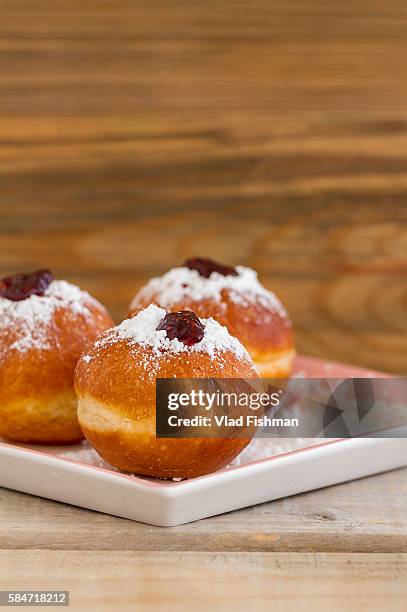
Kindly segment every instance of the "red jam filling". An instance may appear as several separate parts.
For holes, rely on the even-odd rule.
[[[192,258],[187,260],[184,264],[184,266],[192,270],[196,270],[202,277],[209,278],[212,273],[215,272],[224,276],[237,276],[238,274],[235,268],[223,265],[216,262],[212,260],[203,258]]]
[[[169,313],[164,317],[157,327],[157,331],[165,330],[169,339],[171,340],[176,339],[188,346],[191,346],[200,342],[204,336],[204,327],[198,317],[191,311],[178,311],[180,312]]]
[[[20,273],[13,276],[4,277],[0,281],[0,297],[8,299],[12,301],[19,301],[27,299],[32,295],[42,296],[53,280],[53,275],[47,268],[30,273]]]

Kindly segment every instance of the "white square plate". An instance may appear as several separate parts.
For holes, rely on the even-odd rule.
[[[254,440],[231,466],[213,474],[182,482],[163,481],[122,474],[109,466],[85,443],[67,447],[25,446],[0,442],[0,486],[158,526],[173,526],[256,504],[366,476],[407,465],[407,439],[364,439],[338,440]],[[303,357],[297,359],[296,374],[310,377],[357,377],[373,375],[365,370]]]

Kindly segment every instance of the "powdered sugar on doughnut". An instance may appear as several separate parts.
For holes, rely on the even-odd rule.
[[[85,318],[93,316],[88,307],[89,303],[97,303],[88,293],[81,290],[77,287],[63,280],[55,280],[49,285],[43,296],[33,295],[21,301],[12,301],[6,298],[0,297],[0,332],[5,338],[9,334],[13,337],[13,342],[7,346],[7,349],[21,352],[25,352],[32,349],[47,350],[51,348],[49,338],[49,331],[52,327],[54,314],[59,309],[67,309]]]
[[[236,303],[245,305],[256,302],[280,312],[282,316],[287,315],[284,307],[275,295],[269,291],[259,282],[257,274],[253,269],[242,266],[236,266],[237,275],[222,275],[214,271],[208,279],[200,275],[198,271],[184,267],[173,268],[162,276],[151,279],[139,292],[134,298],[129,309],[137,307],[140,301],[154,300],[158,305],[164,308],[170,308],[175,304],[182,303],[185,299],[194,301],[207,300],[222,302],[222,290],[228,290],[230,299]]]
[[[239,359],[251,362],[249,355],[241,343],[228,332],[227,328],[221,325],[212,318],[200,319],[204,327],[204,336],[201,341],[191,346],[187,346],[177,339],[170,340],[165,330],[158,331],[157,328],[166,314],[165,310],[152,304],[131,319],[124,320],[121,324],[110,330],[99,340],[95,344],[96,348],[110,345],[122,340],[127,340],[130,346],[140,345],[152,348],[154,354],[158,357],[166,353],[182,353],[205,352],[214,357],[226,352],[233,352]]]

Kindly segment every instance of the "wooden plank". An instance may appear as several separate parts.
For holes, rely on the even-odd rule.
[[[168,113],[207,110],[212,112],[241,110],[253,112],[286,109],[301,113],[307,110],[392,110],[405,108],[407,89],[405,30],[407,17],[404,0],[389,0],[379,8],[367,0],[356,0],[335,6],[319,0],[306,3],[300,0],[290,2],[257,0],[249,5],[241,0],[233,3],[211,1],[196,3],[159,1],[153,4],[123,0],[102,7],[94,0],[67,2],[8,0],[2,2],[0,29],[0,92],[2,113],[48,115],[56,111],[60,114],[84,114],[151,111]]]
[[[193,610],[198,612],[213,609],[244,611],[277,609],[289,612],[302,609],[343,611],[343,609],[400,612],[404,610],[407,593],[407,555],[393,554],[312,554],[268,553],[178,553],[57,551],[0,551],[0,589],[70,589],[72,609],[76,611],[104,610]]]
[[[128,303],[137,289],[153,275],[160,274],[195,253],[255,267],[266,285],[277,291],[294,319],[299,350],[305,353],[401,374],[406,374],[407,332],[404,299],[407,258],[406,156],[407,144],[407,114],[344,116],[336,113],[321,117],[286,115],[195,117],[188,119],[119,117],[85,119],[78,117],[41,119],[8,117],[0,137],[1,175],[0,272],[6,273],[49,264],[58,276],[77,282],[104,302],[118,320],[126,315]]]
[[[6,490],[0,488],[0,549],[31,549],[175,551],[207,551],[214,552],[257,551],[360,552],[407,552],[407,468],[388,473],[269,503],[185,525],[164,529],[141,524]]]
[[[101,7],[97,1],[5,0],[1,3],[0,36],[0,274],[19,271],[29,267],[51,265],[57,275],[77,282],[103,300],[118,320],[125,316],[129,300],[142,283],[195,253],[256,267],[263,281],[280,295],[295,320],[298,346],[301,352],[401,374],[406,374],[407,332],[405,310],[405,287],[407,240],[407,85],[406,6],[404,0],[390,0],[378,9],[368,0],[345,1],[334,7],[321,0],[235,2],[173,3],[161,0],[153,4],[123,0]]]

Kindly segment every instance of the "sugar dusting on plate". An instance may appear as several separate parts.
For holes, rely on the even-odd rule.
[[[57,448],[55,454],[60,457],[85,464],[97,467],[102,467],[117,472],[118,470],[103,460],[101,456],[91,447],[87,441],[83,441],[74,447],[69,447],[65,450],[66,447],[61,450]]]
[[[76,286],[62,280],[55,280],[49,285],[43,296],[33,295],[21,301],[12,301],[6,298],[0,297],[0,331],[3,335],[12,334],[13,342],[7,346],[7,350],[25,352],[32,349],[47,350],[51,348],[47,332],[52,327],[54,314],[58,309],[67,308],[86,319],[92,316],[87,304],[97,302],[86,292],[81,290]]]
[[[322,440],[311,438],[277,438],[273,439],[261,438],[254,438],[249,444],[231,463],[228,467],[234,467],[244,465],[256,461],[269,458],[319,444]]]
[[[317,445],[321,443],[320,439],[301,438],[295,439],[276,439],[254,438],[251,442],[227,467],[221,469],[228,469],[249,464],[253,462],[296,451],[297,450]],[[92,466],[101,467],[117,472],[118,470],[103,460],[97,452],[85,441],[74,447],[65,447],[61,449],[50,447],[48,451],[60,457],[68,459]],[[134,477],[150,479],[148,477],[140,476],[134,473]],[[182,479],[171,479],[177,482]]]
[[[141,303],[151,300],[164,308],[170,308],[175,304],[181,303],[185,300],[197,301],[207,300],[222,302],[222,291],[227,289],[230,299],[235,303],[245,305],[255,302],[279,312],[282,316],[286,316],[285,309],[274,293],[268,290],[259,282],[257,274],[253,269],[242,266],[236,266],[237,275],[223,275],[213,271],[209,278],[201,276],[197,270],[181,267],[173,268],[162,276],[151,279],[137,294],[130,305],[130,309],[135,308]]]

